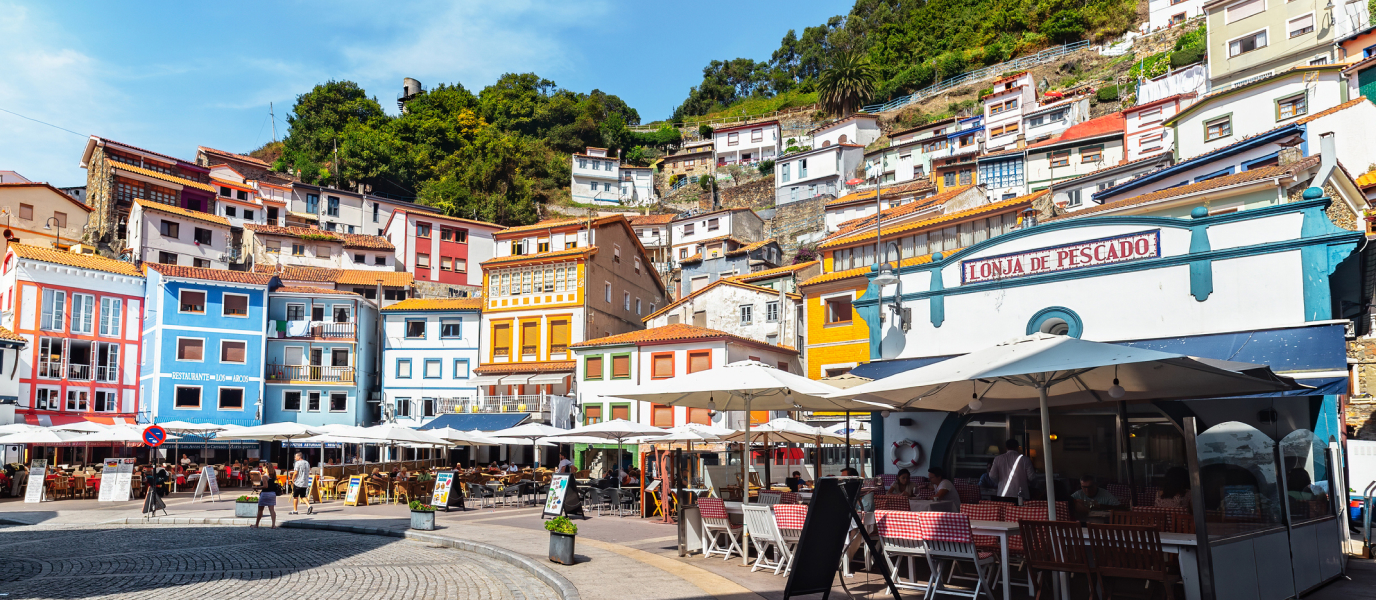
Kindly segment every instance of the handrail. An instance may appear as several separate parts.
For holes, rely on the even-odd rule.
[[[1086,40],[1040,51],[1038,53],[967,72],[883,104],[867,105],[860,110],[864,113],[875,113],[886,112],[929,97],[950,89],[992,77],[1005,72],[1052,61],[1072,52],[1089,47],[1090,42]]]

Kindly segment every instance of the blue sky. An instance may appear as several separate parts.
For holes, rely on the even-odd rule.
[[[596,89],[622,97],[648,121],[666,117],[701,78],[701,70],[710,60],[740,57],[767,59],[789,28],[800,30],[850,10],[850,0],[793,0],[785,2],[676,2],[499,0],[494,2],[164,3],[137,8],[125,3],[14,3],[0,1],[0,108],[77,132],[72,134],[0,111],[0,170],[14,169],[29,178],[62,186],[85,184],[85,173],[78,165],[86,134],[94,134],[191,160],[198,144],[242,153],[272,139],[267,104],[276,103],[279,137],[285,133],[285,115],[297,95],[330,78],[356,80],[391,113],[404,76],[416,77],[427,86],[456,81],[477,92],[505,72],[533,72],[580,93]],[[703,24],[727,18],[732,25],[718,28]]]

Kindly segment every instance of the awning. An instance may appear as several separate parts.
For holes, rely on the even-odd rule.
[[[517,426],[529,418],[529,413],[446,413],[435,418],[417,429],[421,430],[438,429],[448,427],[463,431],[479,430],[484,431],[496,431]]]
[[[565,378],[571,375],[571,373],[554,373],[550,374],[539,374],[535,375],[529,379],[528,384],[534,385],[551,384],[560,384],[564,382]]]
[[[501,381],[501,385],[523,385],[528,383],[532,376],[528,374],[517,374],[515,375],[509,375],[502,378]]]
[[[112,425],[119,424],[122,420],[118,422],[114,418],[108,417],[93,416],[88,418],[80,415],[52,415],[42,414],[38,415],[28,414],[23,416],[25,420],[28,424],[48,427],[64,425],[88,421],[104,425]]]
[[[477,386],[485,386],[498,385],[502,378],[499,374],[494,376],[478,376],[470,379],[470,384]]]

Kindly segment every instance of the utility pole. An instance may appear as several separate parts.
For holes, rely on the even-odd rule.
[[[339,168],[337,146],[337,137],[333,141],[334,172],[336,180],[334,187],[338,189],[340,180],[339,177]]]
[[[270,117],[272,121],[273,142],[276,143],[277,141],[277,136],[275,126],[275,114],[273,104],[274,103],[270,102]]]

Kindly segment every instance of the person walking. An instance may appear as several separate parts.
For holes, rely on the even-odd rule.
[[[257,517],[252,528],[259,528],[264,508],[268,508],[271,515],[271,528],[276,528],[276,497],[281,490],[277,480],[277,474],[275,466],[269,462],[265,469],[264,479],[259,495],[259,499],[257,507]]]
[[[295,456],[295,461],[293,465],[294,476],[293,481],[292,514],[299,514],[299,502],[304,501],[307,507],[307,514],[313,514],[313,507],[309,499],[310,469],[309,463],[305,461],[302,453],[298,452]]]

